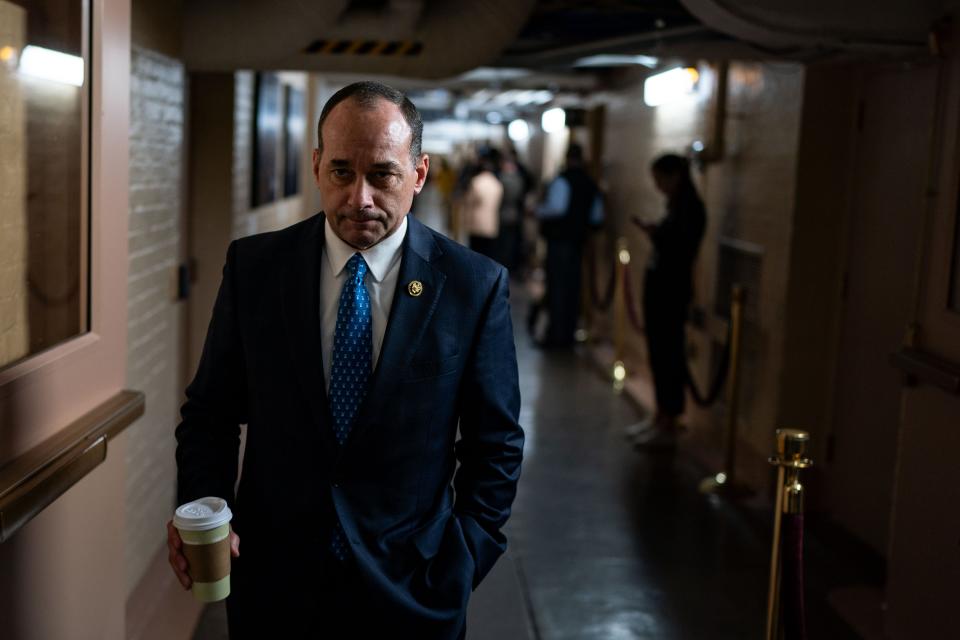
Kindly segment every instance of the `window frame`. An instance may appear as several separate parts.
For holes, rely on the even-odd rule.
[[[123,388],[126,370],[128,214],[128,157],[130,66],[130,3],[126,0],[85,0],[83,21],[87,27],[83,38],[88,76],[82,115],[84,126],[81,210],[85,212],[87,242],[82,243],[81,291],[86,301],[86,331],[0,370],[0,465],[50,436],[72,420],[99,405]]]

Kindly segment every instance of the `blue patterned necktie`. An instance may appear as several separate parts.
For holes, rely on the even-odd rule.
[[[372,321],[369,295],[364,284],[367,265],[359,253],[355,253],[346,264],[347,278],[341,291],[334,340],[329,390],[329,398],[333,420],[334,434],[339,445],[343,445],[347,439],[358,408],[366,393],[366,388],[372,365]],[[340,560],[346,559],[348,552],[345,535],[338,519],[331,538],[331,552]]]

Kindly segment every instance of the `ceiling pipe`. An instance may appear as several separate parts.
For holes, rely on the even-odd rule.
[[[923,34],[905,33],[916,29],[904,29],[900,35],[880,34],[866,31],[861,28],[841,29],[837,26],[829,27],[810,27],[786,24],[790,14],[781,10],[784,20],[782,24],[771,24],[769,20],[750,13],[748,9],[736,7],[728,0],[680,0],[681,4],[698,20],[713,29],[773,53],[781,52],[795,56],[798,49],[812,52],[829,51],[843,51],[880,54],[909,55],[923,51],[926,44]],[[905,12],[904,16],[914,18],[917,12],[912,8],[910,13]],[[770,1],[769,14],[779,9]],[[871,10],[868,3],[860,11],[865,12]],[[851,13],[858,15],[857,11],[851,7]],[[929,23],[936,17],[931,15]]]
[[[642,51],[653,55],[657,46],[665,42],[676,40],[710,36],[712,30],[700,25],[691,25],[679,27],[650,31],[607,39],[590,41],[579,44],[549,49],[543,51],[515,56],[504,57],[502,61],[509,65],[514,64],[518,66],[529,65],[536,66],[548,63],[559,64],[593,54],[601,53],[605,54]]]

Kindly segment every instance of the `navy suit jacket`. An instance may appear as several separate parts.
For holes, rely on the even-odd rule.
[[[233,561],[231,629],[246,612],[286,620],[306,619],[314,608],[317,585],[323,581],[323,558],[335,514],[343,526],[371,611],[404,637],[455,638],[461,631],[468,596],[507,547],[501,529],[508,517],[518,482],[524,437],[517,420],[520,403],[506,272],[502,267],[431,230],[409,216],[396,291],[378,363],[344,447],[335,442],[323,378],[319,293],[325,217],[321,214],[282,230],[232,242],[196,377],[188,387],[177,432],[178,496],[180,503],[208,495],[226,497],[234,512],[233,526],[241,538],[241,556]],[[236,496],[240,424],[247,424],[245,452]],[[422,293],[414,297],[407,288],[414,279],[422,284]]]

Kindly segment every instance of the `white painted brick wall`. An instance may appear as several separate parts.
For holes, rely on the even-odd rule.
[[[127,385],[146,393],[146,413],[129,431],[126,496],[127,536],[125,559],[128,594],[140,580],[155,551],[165,543],[165,525],[175,505],[175,433],[183,382],[180,375],[183,353],[181,307],[174,299],[174,276],[182,241],[179,221],[182,204],[185,74],[181,62],[135,46],[131,52],[130,192]]]
[[[274,202],[252,209],[250,207],[250,195],[252,179],[252,153],[254,124],[255,74],[249,71],[240,71],[235,74],[233,168],[233,238],[284,228],[314,213],[305,210],[302,194],[285,198],[281,197]],[[282,134],[278,139],[276,152],[278,158],[283,157]],[[310,140],[309,131],[311,127],[305,122],[304,140]],[[302,77],[300,84],[306,87],[306,78]],[[280,113],[284,109],[281,98]],[[279,172],[278,179],[283,177]],[[287,73],[288,76],[297,74]]]

